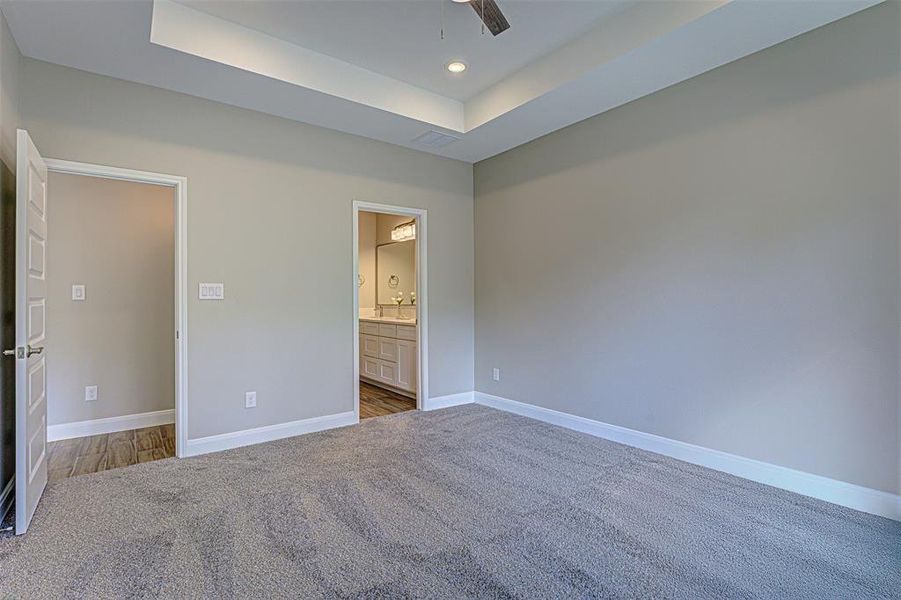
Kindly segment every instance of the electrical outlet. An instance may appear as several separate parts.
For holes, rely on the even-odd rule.
[[[98,385],[85,386],[85,395],[84,400],[87,402],[92,402],[98,399]]]
[[[498,368],[493,368],[492,377],[494,381],[500,381],[500,369]]]
[[[255,408],[257,405],[256,391],[245,392],[245,408]]]

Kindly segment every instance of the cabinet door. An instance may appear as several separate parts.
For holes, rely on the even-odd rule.
[[[418,359],[416,343],[404,340],[397,340],[397,386],[405,390],[412,392],[416,392],[417,366]]]
[[[398,341],[393,339],[379,337],[378,340],[378,358],[385,361],[395,362],[397,361]]]
[[[378,360],[368,357],[360,357],[360,372],[362,376],[374,379],[379,379],[380,373]]]
[[[360,347],[362,355],[374,358],[378,358],[379,355],[378,344],[379,337],[370,335],[360,335]]]

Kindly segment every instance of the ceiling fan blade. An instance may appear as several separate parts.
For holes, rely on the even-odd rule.
[[[493,35],[496,36],[510,27],[509,23],[494,0],[470,0],[469,3],[479,16]]]

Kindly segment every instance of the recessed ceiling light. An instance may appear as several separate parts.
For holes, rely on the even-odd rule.
[[[468,3],[471,1],[469,0],[453,0],[454,2],[459,3]]]
[[[465,63],[458,61],[455,61],[448,63],[446,69],[452,73],[461,73],[466,70],[467,67]]]

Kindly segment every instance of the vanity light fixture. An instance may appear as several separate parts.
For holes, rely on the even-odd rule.
[[[415,239],[416,235],[415,225],[415,221],[416,220],[400,224],[394,227],[391,232],[391,240],[397,242],[411,240]]]
[[[457,73],[461,73],[466,70],[467,67],[466,64],[460,61],[454,61],[449,63],[446,67],[449,72],[457,74]]]

